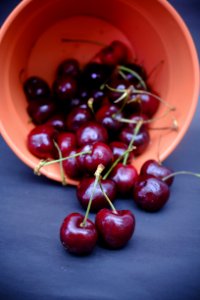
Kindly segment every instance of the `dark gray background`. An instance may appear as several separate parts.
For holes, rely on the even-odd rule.
[[[134,210],[137,221],[136,234],[127,247],[120,251],[110,251],[97,247],[91,256],[83,258],[71,256],[63,250],[60,244],[58,235],[60,223],[66,215],[73,211],[82,211],[77,202],[74,188],[64,188],[59,185],[44,178],[34,176],[32,171],[17,158],[0,137],[0,149],[1,153],[0,168],[0,299],[27,300],[65,299],[76,300],[114,300],[118,299],[131,300],[153,300],[200,299],[200,183],[197,178],[185,176],[177,177],[173,186],[170,201],[162,211],[156,214],[149,214],[136,209],[131,200],[117,201],[116,208],[126,208]],[[170,157],[166,161],[166,165],[176,170],[187,170],[200,171],[200,129],[199,120],[200,106],[198,106],[195,116],[189,130],[180,144]],[[169,1],[175,6],[186,22],[190,29],[200,54],[199,30],[200,26],[200,5],[198,0],[175,1]],[[0,23],[4,20],[9,12],[19,1],[4,1],[0,0]]]

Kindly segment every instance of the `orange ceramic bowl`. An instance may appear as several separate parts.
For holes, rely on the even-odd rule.
[[[166,111],[166,107],[161,105],[155,117],[159,119],[154,123],[153,127],[161,127],[170,126],[173,117],[177,119],[179,126],[179,131],[150,131],[151,142],[146,152],[133,162],[139,168],[144,161],[150,158],[157,158],[157,151],[160,135],[162,135],[159,153],[162,161],[172,152],[182,139],[193,117],[197,103],[199,88],[199,66],[196,51],[190,34],[183,21],[171,5],[166,0],[145,0],[141,1],[135,0],[83,0],[24,0],[18,5],[5,22],[0,31],[0,105],[1,133],[10,147],[22,161],[33,169],[40,161],[30,153],[26,146],[27,135],[33,126],[30,122],[26,110],[27,103],[22,88],[22,76],[37,75],[43,77],[51,84],[54,77],[56,66],[64,59],[68,57],[75,57],[84,64],[99,50],[99,45],[75,42],[69,43],[63,43],[63,39],[94,40],[107,44],[114,40],[120,40],[127,44],[134,58],[145,66],[148,74],[156,65],[158,70],[151,75],[151,84],[164,100],[177,108],[175,112],[159,120],[160,116]],[[54,165],[41,169],[44,175],[54,180],[60,181],[59,167]],[[69,180],[72,185],[75,181]]]

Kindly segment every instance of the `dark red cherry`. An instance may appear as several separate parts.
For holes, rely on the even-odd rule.
[[[117,189],[117,190],[120,194],[121,195],[125,197],[131,195],[134,185],[138,178],[138,174],[136,169],[134,166],[130,165],[125,165],[122,163],[118,163],[115,167],[111,173],[109,177],[110,178],[116,183]]]
[[[77,142],[79,146],[84,146],[84,145],[100,141],[103,142],[107,142],[108,138],[108,134],[105,128],[100,124],[96,122],[88,122],[88,123],[83,125],[78,129],[76,133],[77,137]]]
[[[46,123],[48,125],[52,126],[59,131],[64,131],[65,129],[65,125],[64,118],[62,114],[57,114],[53,116],[49,119],[48,120]]]
[[[88,108],[74,107],[69,113],[66,118],[66,126],[67,130],[71,131],[76,132],[79,127],[82,127],[80,126],[89,122],[93,117],[93,116],[90,109]]]
[[[135,183],[133,197],[136,204],[142,209],[151,212],[157,211],[161,209],[164,206],[168,200],[170,195],[170,191],[168,185],[163,181],[157,178],[149,177],[145,177],[143,178],[139,178],[137,182]]]
[[[119,110],[117,106],[109,104],[103,106],[96,112],[95,116],[97,121],[101,123],[104,127],[106,127],[109,132],[115,132],[119,130],[123,125],[123,123],[119,121],[118,122],[118,118],[122,118],[123,116],[123,112],[119,112]]]
[[[134,232],[135,228],[135,218],[131,211],[129,210],[122,210],[112,211],[109,209],[104,208],[99,211],[96,216],[95,223],[101,242],[107,247],[109,248],[116,249],[123,247],[124,247],[131,238]]]
[[[74,97],[77,91],[77,83],[75,79],[71,76],[65,76],[67,77],[62,77],[55,80],[53,84],[53,87],[54,95],[56,98],[58,100],[62,102],[68,100],[68,102],[70,98]]]
[[[91,62],[86,65],[83,71],[82,78],[83,83],[91,90],[98,88],[108,79],[111,73],[110,69],[109,67],[102,64],[94,63],[96,62]]]
[[[95,99],[93,101],[93,107],[94,111],[97,111],[104,103],[105,97],[106,99],[106,94],[104,90],[97,89],[91,92],[91,98]]]
[[[128,145],[122,142],[118,141],[114,141],[109,144],[111,145],[109,145],[112,151],[114,156],[114,160],[115,160],[124,154],[127,149],[128,149]],[[133,158],[134,157],[132,151],[130,154],[129,152],[129,157],[128,161],[131,161]]]
[[[83,108],[88,108],[88,99],[90,98],[84,99],[82,99],[78,97],[74,97],[76,98],[71,98],[69,101],[69,109],[72,109],[76,107]]]
[[[134,129],[136,125],[136,123],[138,123],[140,121],[146,122],[148,119],[148,117],[146,115],[138,113],[139,114],[135,113],[133,114],[132,114],[127,118],[132,122],[136,122],[134,123],[128,123],[127,126]],[[148,128],[148,123],[144,124],[143,123],[142,128],[144,125],[144,127]]]
[[[147,80],[147,76],[146,72],[142,66],[138,64],[134,63],[127,63],[129,64],[125,64],[124,66],[129,69],[135,72],[145,81]],[[128,72],[123,72],[126,77],[126,80],[129,81],[130,84],[132,84],[138,88],[140,87],[140,84],[136,76],[135,77],[132,73]]]
[[[86,209],[90,199],[91,194],[93,190],[95,179],[94,177],[87,177],[89,178],[84,178],[80,180],[79,184],[77,187],[77,197],[84,209]],[[108,207],[109,205],[102,192],[99,185],[97,185],[91,205],[91,211],[96,212],[105,207]],[[116,187],[115,183],[111,180],[110,179],[106,179],[101,181],[103,189],[109,198],[112,203],[115,200],[116,196]]]
[[[81,169],[80,168],[78,161],[78,157],[73,157],[76,154],[79,152],[77,149],[73,149],[75,150],[67,151],[69,152],[65,151],[62,154],[63,157],[73,156],[70,159],[69,157],[68,159],[63,161],[62,166],[63,164],[64,173],[65,171],[66,176],[72,179],[76,179],[74,180],[80,179],[83,175],[83,173]]]
[[[42,124],[46,122],[55,112],[56,111],[56,107],[54,102],[50,102],[49,100],[41,99],[42,100],[33,101],[29,102],[27,109],[27,111],[33,123],[39,125],[37,124]]]
[[[71,58],[69,58],[60,63],[60,64],[57,69],[57,77],[65,77],[67,76],[78,77],[80,73],[80,66],[78,60]]]
[[[133,145],[137,148],[133,150],[134,155],[138,156],[142,154],[146,149],[149,143],[150,139],[149,133],[145,127],[144,127],[140,129],[139,133],[135,136],[135,140],[133,144]],[[119,137],[120,140],[128,145],[129,145],[132,139],[134,133],[134,129],[133,128],[125,127],[121,130]]]
[[[79,157],[78,156],[78,160],[81,170],[88,173],[93,174],[96,170],[99,164],[105,165],[103,166],[106,167],[110,166],[113,161],[113,155],[112,151],[109,146],[102,142],[96,142],[96,143],[88,145],[89,144],[82,146],[84,147],[79,148],[79,152],[91,151],[91,153],[90,154],[86,154]]]
[[[98,56],[99,56],[100,61],[104,64],[112,66],[117,66],[118,64],[122,64],[126,62],[128,57],[128,49],[126,45],[120,41],[114,41],[108,46],[103,48],[100,52]]]
[[[62,244],[70,253],[78,255],[86,255],[91,253],[95,246],[97,241],[97,232],[94,223],[88,219],[87,220],[85,225],[83,227],[82,223],[84,219],[84,216],[79,213],[72,213],[66,217],[63,222],[60,228],[60,239]]]
[[[150,119],[157,111],[160,103],[161,102],[152,95],[150,95],[143,93],[145,94],[135,94],[132,98],[133,100],[136,96],[137,97],[141,100],[139,101],[140,107],[140,112],[145,115],[149,117]]]
[[[35,156],[41,159],[44,159],[53,158],[57,155],[57,151],[54,145],[53,139],[54,140],[56,140],[58,132],[56,131],[54,127],[47,125],[39,125],[31,130],[27,138],[27,146],[29,151]]]
[[[148,160],[142,165],[140,173],[141,177],[142,176],[148,175],[162,180],[162,178],[163,178],[173,173],[174,172],[170,169],[160,164],[155,160],[151,159],[152,160]],[[169,186],[173,183],[174,177],[172,177],[165,181]]]
[[[36,100],[41,99],[49,99],[50,95],[51,94],[50,89],[47,83],[44,79],[41,78],[36,76],[31,76],[33,77],[29,77],[25,82],[23,88],[28,101]]]
[[[123,93],[130,85],[126,80],[120,79],[122,80],[116,79],[114,80],[110,83],[110,87],[113,89],[121,91],[123,92],[121,92],[114,91],[108,90],[108,96],[109,98],[112,102],[118,99]],[[122,102],[119,103],[122,104]]]
[[[76,135],[74,133],[68,132],[62,132],[58,134],[57,139],[57,143],[62,153],[66,152],[65,153],[75,149],[77,144],[76,139]]]

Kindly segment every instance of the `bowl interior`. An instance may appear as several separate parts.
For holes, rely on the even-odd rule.
[[[0,51],[0,60],[1,70],[0,75],[1,87],[0,91],[1,111],[1,131],[8,144],[21,159],[33,169],[38,163],[38,159],[32,156],[26,148],[26,138],[28,133],[33,126],[30,122],[26,110],[27,103],[22,88],[23,80],[31,75],[37,75],[42,77],[52,84],[57,65],[64,59],[68,57],[75,57],[83,64],[90,60],[101,47],[96,44],[81,42],[81,40],[97,41],[107,45],[113,40],[120,40],[127,44],[134,59],[139,63],[143,64],[149,75],[154,68],[149,80],[154,90],[158,92],[164,100],[172,106],[176,107],[176,111],[163,118],[158,118],[164,114],[167,108],[162,103],[156,116],[158,120],[153,123],[152,127],[161,127],[170,126],[174,117],[179,123],[179,131],[168,131],[150,130],[151,142],[145,153],[134,161],[134,165],[139,168],[144,161],[149,158],[157,158],[159,140],[162,135],[159,150],[160,159],[164,160],[173,150],[180,141],[188,127],[194,113],[197,101],[197,85],[198,77],[196,53],[191,39],[184,25],[174,10],[164,1],[155,1],[154,6],[151,1],[123,0],[72,1],[56,0],[28,0],[22,2],[12,13],[1,30]],[[50,166],[42,169],[42,173],[52,179],[60,181],[60,176],[58,166]],[[71,184],[77,183],[70,179]]]

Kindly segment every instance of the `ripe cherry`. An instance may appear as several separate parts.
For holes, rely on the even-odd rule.
[[[89,108],[75,107],[69,112],[69,113],[66,118],[66,126],[67,130],[71,131],[76,132],[79,127],[81,127],[81,125],[86,124],[90,121],[93,117]]]
[[[103,48],[100,52],[98,56],[99,56],[100,61],[104,64],[112,66],[117,66],[118,64],[122,64],[126,62],[128,57],[128,49],[126,45],[123,42],[119,41],[114,41],[108,46]]]
[[[39,125],[31,130],[29,134],[28,133],[27,144],[28,150],[35,156],[41,159],[44,159],[53,158],[57,155],[57,151],[54,145],[54,140],[56,140],[58,132],[52,126],[46,125]]]
[[[70,253],[78,255],[86,255],[91,253],[95,246],[97,241],[97,232],[94,223],[88,219],[87,220],[85,225],[83,227],[83,224],[84,216],[79,213],[70,213],[64,220],[61,226],[60,231],[60,239],[62,244]]]
[[[54,95],[58,101],[64,102],[67,100],[69,101],[70,98],[74,97],[77,91],[77,84],[76,80],[72,77],[71,76],[68,76],[64,77],[58,78],[54,81],[53,86]]]
[[[41,100],[33,101],[29,102],[27,109],[27,111],[31,119],[34,124],[42,124],[44,123],[55,113],[56,109],[55,103],[51,101],[44,99],[39,99]]]
[[[58,114],[54,115],[49,119],[48,120],[46,123],[46,125],[48,125],[52,126],[59,131],[63,131],[67,128],[65,128],[64,116],[61,114]]]
[[[80,180],[79,184],[77,187],[77,197],[79,201],[85,210],[87,208],[94,185],[95,181],[95,177],[87,177],[89,178],[84,178]],[[94,193],[94,196],[91,205],[91,211],[96,212],[103,208],[108,207],[109,205],[103,194],[99,185],[100,184],[98,184]],[[116,187],[115,183],[111,180],[109,179],[105,179],[107,180],[101,180],[101,182],[103,189],[109,198],[112,203],[115,200],[116,196]]]
[[[83,71],[81,79],[82,79],[82,81],[86,86],[89,90],[91,90],[95,88],[99,88],[109,77],[111,73],[111,71],[109,67],[99,63],[91,62],[86,65]]]
[[[76,135],[74,133],[68,132],[62,132],[58,134],[57,139],[57,143],[62,153],[66,153],[70,151],[75,149],[77,144],[76,139]]]
[[[140,173],[141,176],[145,176],[146,175],[154,177],[162,180],[165,177],[173,173],[173,171],[166,167],[158,163],[156,160],[151,159],[149,160],[148,160],[142,165]],[[165,181],[169,186],[173,183],[174,177],[171,177]]]
[[[107,142],[108,138],[108,134],[105,128],[100,124],[96,122],[88,122],[80,127],[77,131],[76,133],[77,137],[77,142],[79,146],[83,146],[87,144],[93,143],[99,141],[103,142]]]
[[[111,145],[109,145],[112,151],[114,156],[114,160],[115,160],[123,155],[128,148],[128,145],[122,142],[118,141],[114,141],[109,144]],[[131,153],[133,152],[129,153],[129,160],[130,162],[133,158],[133,153]]]
[[[36,100],[41,99],[49,99],[51,92],[49,87],[47,83],[44,79],[41,78],[36,76],[32,76],[27,79],[24,84],[24,91],[28,101]]]
[[[83,173],[81,169],[80,168],[78,161],[78,157],[73,156],[76,155],[79,151],[76,149],[74,149],[70,151],[64,151],[62,154],[63,157],[66,157],[71,156],[71,158],[67,158],[69,159],[63,161],[62,163],[64,171],[67,177],[71,178],[72,179],[80,179],[83,175]]]
[[[131,238],[134,232],[135,226],[135,218],[131,211],[129,210],[117,210],[113,211],[109,209],[105,208],[99,211],[96,216],[95,223],[97,230],[98,233],[102,243],[107,247],[114,249],[117,249],[122,247],[126,245],[127,243]]]
[[[118,163],[113,170],[110,175],[109,178],[113,180],[116,184],[117,190],[121,196],[127,197],[127,196],[131,195],[132,192],[135,184],[138,178],[138,174],[136,169],[134,166],[130,165],[125,165],[122,163]]]
[[[104,127],[106,127],[109,133],[116,132],[123,126],[122,122],[118,121],[118,118],[122,118],[123,117],[123,113],[119,111],[118,107],[114,105],[108,104],[107,105],[103,105],[96,113],[95,116],[97,121],[101,123]],[[115,117],[112,116],[116,115],[115,116]]]
[[[159,210],[165,205],[169,198],[170,192],[168,185],[163,181],[157,178],[149,177],[145,177],[143,178],[139,178],[137,182],[135,183],[133,197],[136,204],[142,209],[151,212],[157,211]]]
[[[79,76],[80,72],[80,66],[78,60],[71,58],[69,58],[60,63],[60,64],[57,69],[57,77],[64,77],[68,76],[75,77],[75,78]]]

